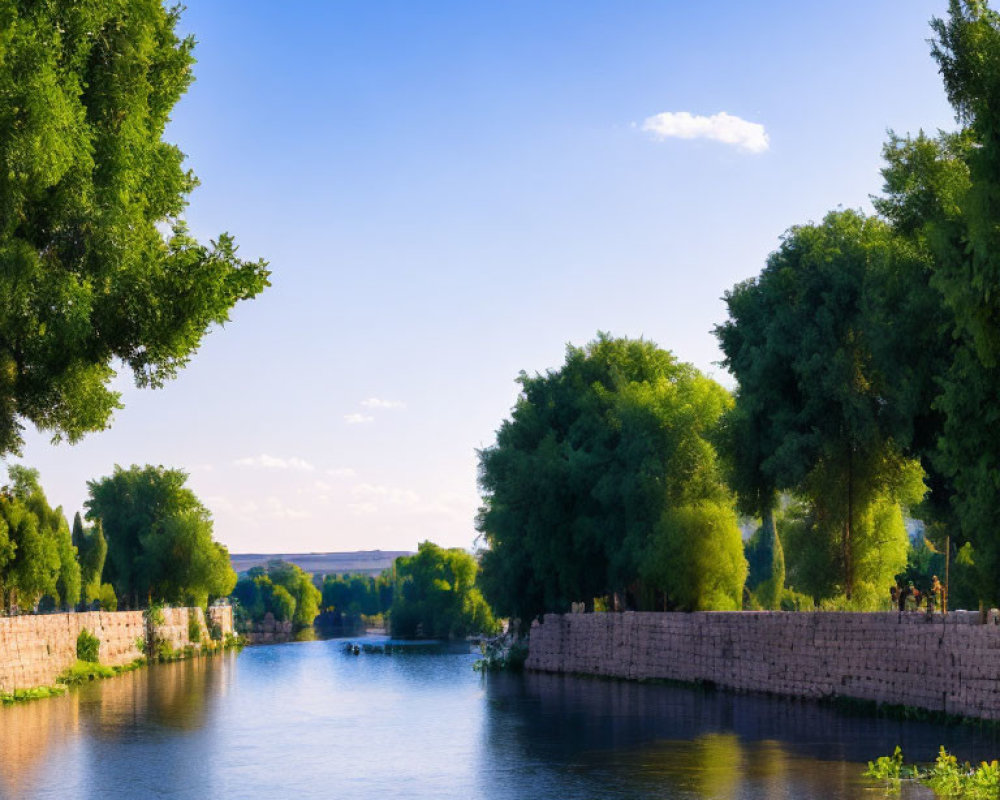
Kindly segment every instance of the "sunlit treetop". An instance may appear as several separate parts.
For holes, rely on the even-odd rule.
[[[109,388],[116,360],[127,366],[139,386],[159,387],[187,363],[212,323],[224,324],[235,302],[255,296],[269,284],[265,261],[242,261],[229,234],[203,246],[188,235],[180,217],[197,179],[183,164],[183,152],[162,138],[171,111],[192,80],[193,40],[177,36],[178,13],[153,0],[0,2],[0,454],[19,451],[26,422],[71,441],[108,425],[121,397]]]

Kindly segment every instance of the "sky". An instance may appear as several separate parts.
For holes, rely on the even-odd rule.
[[[216,538],[236,553],[411,549],[428,539],[445,546],[472,547],[475,537],[477,449],[489,446],[517,398],[516,376],[560,367],[567,343],[583,346],[600,331],[652,340],[732,388],[711,330],[725,318],[724,291],[759,272],[785,230],[839,208],[871,209],[887,132],[950,129],[956,125],[929,52],[929,18],[946,13],[946,0],[842,0],[836,3],[762,2],[431,2],[190,0],[180,27],[197,38],[195,82],[176,108],[166,138],[181,147],[200,182],[185,217],[198,239],[233,233],[244,257],[270,261],[272,286],[257,299],[238,305],[226,327],[213,329],[188,367],[163,390],[135,390],[126,370],[115,380],[125,402],[110,428],[70,447],[29,430],[21,462],[38,469],[50,500],[71,516],[87,499],[87,481],[111,474],[115,465],[160,464],[189,472],[188,484],[213,514]]]

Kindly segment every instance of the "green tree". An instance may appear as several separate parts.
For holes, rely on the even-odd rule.
[[[183,152],[162,139],[172,109],[191,81],[193,39],[177,36],[178,12],[152,0],[83,3],[67,0],[39,3],[16,0],[0,5],[0,162],[0,298],[0,455],[20,450],[25,422],[70,441],[107,426],[121,395],[110,388],[116,360],[129,367],[138,386],[160,386],[187,363],[211,325],[225,322],[234,303],[255,296],[268,285],[266,263],[240,260],[233,239],[225,233],[206,247],[187,234],[181,216],[197,178],[183,167]]]
[[[77,546],[81,570],[82,592],[85,602],[89,604],[100,600],[102,589],[102,575],[107,553],[107,544],[100,521],[86,529],[79,513],[74,517],[73,534],[73,541]]]
[[[742,558],[710,564],[692,558],[693,548],[663,546],[661,534],[676,542],[677,525],[691,524],[691,537],[709,536],[702,546],[721,553],[740,548],[739,532],[721,509],[732,506],[732,497],[722,481],[712,436],[731,398],[724,389],[652,342],[618,339],[602,334],[585,348],[568,347],[565,366],[540,376],[520,375],[521,393],[510,418],[501,424],[495,444],[479,453],[484,504],[477,524],[487,546],[482,556],[484,593],[498,614],[527,620],[544,611],[567,611],[572,603],[615,594],[643,607],[709,608],[714,601],[730,608],[739,602],[746,566]],[[733,597],[722,600],[718,594],[696,598],[672,587],[729,585],[739,583]],[[706,515],[719,526],[704,526],[700,513],[673,513],[712,506],[720,512]],[[687,571],[716,570],[720,573],[688,580]],[[657,570],[643,569],[650,558],[659,559]],[[678,560],[663,564],[666,554]],[[735,568],[734,576],[720,574]]]
[[[396,596],[390,611],[390,622],[393,635],[404,637],[422,636],[436,638],[462,637],[471,633],[494,633],[496,625],[489,607],[475,584],[479,566],[474,557],[460,548],[444,549],[426,540],[419,545],[416,555],[400,557],[396,561],[397,588]]]
[[[870,301],[894,274],[922,257],[906,242],[899,239],[885,222],[853,211],[831,212],[821,224],[792,227],[758,278],[742,283],[726,295],[730,318],[716,329],[726,364],[740,383],[737,401],[747,409],[743,416],[755,423],[766,416],[762,433],[735,436],[736,441],[753,441],[749,484],[772,496],[775,489],[795,491],[807,498],[812,506],[809,529],[834,544],[816,542],[816,552],[827,556],[822,594],[836,593],[862,607],[871,602],[870,580],[889,581],[905,562],[905,532],[877,509],[884,503],[916,503],[923,491],[913,494],[912,467],[897,440],[898,424],[886,411],[887,377],[876,360],[872,344],[881,334]],[[885,565],[888,575],[871,576],[868,566],[880,561],[880,551],[896,560]],[[854,597],[860,582],[865,584],[862,600]],[[785,548],[786,563],[791,567],[793,549]]]
[[[908,283],[906,296],[924,301],[923,330],[912,337],[911,350],[895,353],[903,379],[896,384],[906,389],[908,375],[915,374],[933,387],[929,403],[917,392],[908,392],[938,417],[919,449],[933,492],[922,513],[938,546],[944,547],[947,536],[974,545],[979,596],[986,602],[1000,602],[1000,537],[995,533],[994,512],[1000,498],[1000,455],[990,443],[1000,412],[1000,300],[995,289],[1000,279],[1000,41],[1000,16],[980,0],[951,0],[947,18],[931,21],[936,36],[931,46],[961,130],[931,138],[921,133],[913,138],[892,137],[886,148],[885,193],[875,204],[898,231],[928,256],[926,272]]]
[[[38,471],[12,464],[8,469],[10,484],[0,491],[0,528],[4,533],[0,538],[0,590],[6,610],[32,610],[44,596],[49,608],[57,605],[72,607],[80,600],[80,571],[70,531],[61,508],[51,509],[40,485]]]
[[[126,470],[117,465],[111,476],[88,482],[89,498],[85,504],[88,518],[100,523],[107,541],[107,560],[103,569],[120,599],[135,608],[148,601],[203,605],[211,598],[228,596],[237,581],[226,548],[212,539],[211,514],[185,485],[187,475],[183,471],[150,466],[133,466]]]
[[[302,629],[312,625],[320,610],[321,592],[313,584],[311,576],[296,565],[282,560],[275,559],[267,562],[266,567],[253,567],[236,584],[232,594],[253,622],[259,621],[269,612],[280,621],[292,621],[295,629]]]
[[[319,612],[319,607],[322,596],[320,591],[313,584],[311,575],[294,564],[280,560],[270,560],[267,565],[267,576],[275,586],[282,587],[294,601],[294,611],[291,618],[296,629],[301,629],[312,625]]]

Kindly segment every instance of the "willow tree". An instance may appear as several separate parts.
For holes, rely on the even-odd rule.
[[[120,397],[110,386],[116,362],[129,368],[138,386],[158,387],[187,363],[211,325],[225,322],[234,303],[258,294],[267,284],[266,263],[240,260],[233,239],[224,233],[207,246],[189,236],[180,217],[197,179],[183,164],[183,152],[162,138],[172,109],[192,80],[192,39],[177,36],[178,10],[166,10],[159,0],[112,0],[96,3],[56,0],[43,3],[16,0],[0,4],[0,252],[0,455],[19,451],[26,422],[69,442],[107,426]]]
[[[810,527],[817,552],[828,553],[826,592],[842,594],[857,605],[870,605],[905,565],[906,539],[902,525],[890,524],[878,508],[916,502],[922,491],[913,481],[914,469],[894,438],[896,426],[887,409],[885,377],[874,360],[872,342],[882,335],[871,312],[873,289],[920,255],[897,238],[885,222],[850,211],[830,213],[821,224],[791,228],[759,277],[739,285],[726,295],[730,318],[716,329],[727,366],[739,381],[738,402],[751,420],[764,419],[764,435],[746,426],[736,431],[750,446],[751,486],[796,491],[810,499]],[[853,598],[859,584],[864,584],[864,598]],[[884,560],[873,556],[876,552],[895,555]],[[790,552],[785,551],[790,571],[794,571]],[[874,563],[881,566],[875,575],[867,567]]]
[[[711,434],[731,400],[726,390],[651,342],[614,338],[604,334],[584,348],[569,346],[563,368],[537,376],[519,375],[521,392],[510,418],[501,424],[494,445],[480,452],[480,484],[485,498],[478,525],[487,546],[482,558],[484,594],[500,615],[529,619],[544,611],[567,611],[571,604],[615,594],[642,608],[739,608],[746,569],[731,493],[723,484]]]

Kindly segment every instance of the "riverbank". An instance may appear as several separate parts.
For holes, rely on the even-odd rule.
[[[163,608],[158,615],[146,615],[141,611],[68,613],[44,615],[29,615],[0,618],[0,694],[13,696],[27,691],[56,685],[61,674],[73,668],[77,661],[77,638],[84,629],[99,640],[98,660],[101,665],[113,668],[125,667],[150,654],[154,655],[200,651],[204,647],[211,649],[211,643],[223,641],[234,635],[232,608],[210,607],[207,619],[201,608]]]
[[[665,680],[709,684],[731,689],[805,698],[843,698],[979,719],[1000,720],[1000,676],[994,667],[1000,651],[1000,624],[979,624],[979,614],[958,612],[929,620],[922,613],[724,612],[675,613],[629,612],[549,615],[531,627],[527,670],[641,680]]]

